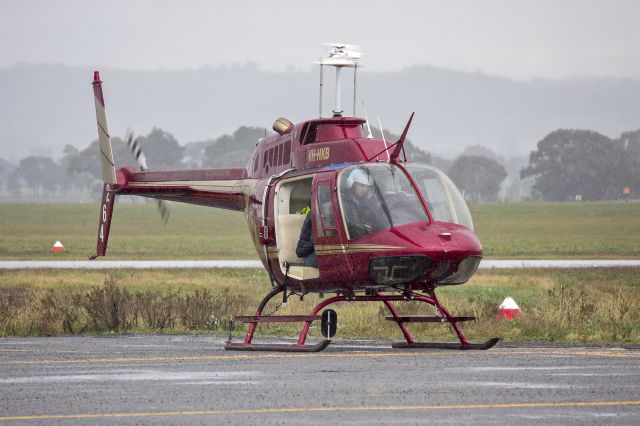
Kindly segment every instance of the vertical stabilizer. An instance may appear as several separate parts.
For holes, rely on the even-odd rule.
[[[107,125],[105,105],[102,89],[102,82],[100,79],[99,72],[95,70],[94,75],[93,85],[95,105],[98,133],[101,165],[102,169],[102,174],[104,183],[111,184],[116,184],[116,179],[115,168],[110,138]]]

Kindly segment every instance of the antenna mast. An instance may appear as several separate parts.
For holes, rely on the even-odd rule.
[[[320,115],[322,117],[323,78],[323,69],[324,65],[334,66],[336,70],[335,97],[335,106],[332,112],[334,117],[341,117],[343,113],[341,106],[341,93],[342,89],[341,82],[341,74],[342,68],[354,68],[354,85],[353,114],[356,115],[356,86],[357,80],[358,60],[361,58],[362,54],[358,46],[336,43],[329,43],[328,45],[330,48],[329,56],[321,58],[317,62],[320,66],[320,106],[319,104]]]

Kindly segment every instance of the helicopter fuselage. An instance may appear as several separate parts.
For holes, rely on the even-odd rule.
[[[116,171],[117,183],[108,188],[115,193],[136,195],[245,212],[253,243],[262,262],[274,282],[300,292],[332,292],[375,291],[394,288],[418,289],[428,285],[460,284],[467,281],[476,270],[482,254],[481,244],[470,227],[455,211],[455,188],[437,169],[399,161],[391,161],[389,141],[365,137],[363,127],[365,120],[351,117],[338,117],[312,120],[291,126],[281,134],[276,133],[259,141],[245,168],[159,171],[137,171],[129,167]],[[364,235],[351,235],[344,211],[347,174],[355,169],[362,170],[374,177],[381,217],[388,216],[384,225]],[[294,252],[306,213],[302,212],[305,206],[310,207],[318,268],[305,267]],[[440,194],[440,200],[424,193],[432,189]],[[438,179],[442,181],[439,187],[433,186]],[[434,214],[433,209],[440,209],[440,214]]]

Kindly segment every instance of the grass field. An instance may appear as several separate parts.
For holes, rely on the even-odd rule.
[[[261,270],[124,270],[114,273],[75,270],[47,271],[38,270],[0,271],[0,335],[48,335],[81,333],[136,332],[182,332],[213,331],[226,334],[230,319],[237,314],[252,314],[261,298],[269,289],[266,273]],[[474,315],[480,320],[476,323],[463,323],[463,328],[470,339],[485,339],[497,335],[508,341],[640,342],[640,269],[615,269],[585,270],[480,270],[467,285],[443,288],[438,293],[441,300],[456,315]],[[343,304],[334,305],[339,317],[339,338],[356,338],[401,339],[396,326],[383,319],[387,312],[382,304]],[[411,324],[410,329],[422,340],[455,340],[448,325]],[[279,307],[278,314],[306,314],[320,300],[314,295],[308,295],[302,303],[294,295],[286,307]],[[521,318],[511,321],[496,319],[499,304],[507,296],[513,297],[523,309]],[[260,329],[263,334],[296,337],[300,326],[264,324]],[[424,304],[398,303],[400,313],[412,315],[434,313]],[[266,313],[273,312],[281,298],[267,305]],[[241,337],[245,329],[239,325],[233,335]],[[319,337],[318,329],[312,327],[312,335]]]
[[[482,241],[486,258],[498,259],[503,258],[582,258],[587,259],[636,258],[640,256],[640,203],[635,202],[585,203],[545,203],[481,204],[472,206],[476,231]],[[171,203],[172,215],[168,225],[162,225],[152,203],[141,202],[136,204],[120,203],[115,207],[107,259],[252,259],[257,257],[242,213]],[[0,259],[75,259],[84,259],[95,252],[98,212],[98,204],[0,204]],[[50,246],[57,240],[63,241],[66,251],[61,253],[50,253]]]
[[[207,331],[226,332],[230,319],[236,314],[251,314],[269,288],[267,274],[261,270],[123,270],[112,272],[73,270],[42,270],[0,271],[0,335],[44,335],[122,332],[190,332]],[[440,299],[458,315],[477,315],[479,322],[463,324],[471,339],[483,339],[497,335],[509,341],[530,340],[584,342],[640,342],[640,268],[587,270],[480,270],[467,285],[440,289]],[[640,254],[640,203],[522,203],[518,204],[484,204],[472,206],[476,230],[484,246],[485,258],[508,258],[638,258]],[[115,209],[107,259],[255,259],[256,255],[243,214],[194,206],[172,204],[172,216],[167,227],[161,224],[152,203],[119,203]],[[98,204],[0,204],[0,259],[80,260],[95,252]],[[377,304],[343,304],[336,307],[340,319],[339,338],[400,338],[396,326],[384,320],[385,308]],[[447,326],[412,324],[411,328],[420,339],[452,340],[453,336]],[[496,315],[499,304],[507,296],[513,297],[523,309],[524,315],[516,321],[497,320]],[[308,295],[303,302],[292,302],[279,310],[280,314],[306,314],[317,301],[318,296]],[[294,337],[300,329],[289,325],[264,325],[261,332]],[[400,309],[405,314],[423,314],[424,305],[407,304]],[[61,240],[67,250],[53,254],[49,249],[55,240]],[[239,337],[243,330],[240,326],[234,333]],[[266,311],[275,309],[275,301]]]

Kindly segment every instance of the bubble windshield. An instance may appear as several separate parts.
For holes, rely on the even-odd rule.
[[[467,227],[473,230],[473,223],[469,209],[461,194],[455,185],[448,176],[438,169],[434,167],[420,164],[408,164],[405,167],[412,176],[417,184],[425,200],[434,220],[438,221],[456,223]]]
[[[347,231],[350,239],[356,238],[393,227],[415,222],[428,221],[428,217],[413,186],[402,170],[391,164],[371,164],[348,167],[341,172],[339,180],[339,186],[340,202]]]

